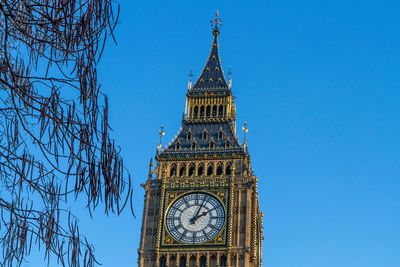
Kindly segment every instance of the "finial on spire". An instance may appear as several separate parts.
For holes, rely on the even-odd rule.
[[[217,8],[214,20],[211,22],[213,27],[213,34],[216,38],[218,36],[220,32],[219,31],[220,26],[222,26],[222,22],[220,18],[219,17],[219,12]]]
[[[228,74],[227,72],[228,76],[228,86],[230,90],[232,87],[232,75],[231,68],[229,65]]]
[[[247,122],[244,122],[242,129],[244,134],[244,145],[248,144],[247,143],[247,137],[248,129]]]
[[[160,137],[159,144],[158,148],[161,149],[162,145],[162,139],[165,134],[164,126],[163,125],[160,127],[159,134]]]
[[[189,81],[192,82],[192,78],[194,75],[193,76],[193,71],[191,68],[188,76],[189,76]]]
[[[153,171],[152,168],[153,164],[153,160],[151,157],[149,164],[148,181],[149,180],[153,179],[152,178]]]
[[[191,90],[192,88],[192,77],[194,76],[193,73],[192,69],[191,69],[188,75],[189,79],[188,84],[188,88],[186,89]]]

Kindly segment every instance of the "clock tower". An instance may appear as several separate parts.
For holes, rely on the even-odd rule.
[[[257,179],[252,170],[246,140],[240,145],[236,133],[236,122],[235,107],[231,80],[226,81],[220,61],[218,39],[220,32],[220,21],[217,13],[212,30],[213,39],[210,53],[206,64],[196,83],[189,82],[186,97],[186,104],[181,127],[178,134],[167,147],[159,146],[155,157],[157,163],[150,162],[148,179],[143,185],[145,192],[141,237],[138,262],[139,267],[255,267],[261,267],[262,213],[259,208],[257,186]],[[246,136],[248,126],[244,126],[243,130]],[[160,138],[165,133],[161,129]]]

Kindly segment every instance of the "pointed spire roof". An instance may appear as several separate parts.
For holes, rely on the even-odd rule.
[[[222,68],[219,54],[218,39],[219,33],[220,35],[219,25],[221,25],[221,21],[218,15],[218,10],[215,17],[213,23],[214,25],[212,33],[213,33],[213,41],[210,53],[206,64],[200,76],[192,88],[192,89],[197,90],[207,90],[211,89],[212,90],[218,89],[229,90],[229,88],[224,76]]]

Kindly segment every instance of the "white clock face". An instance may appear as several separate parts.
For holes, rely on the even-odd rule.
[[[220,201],[213,196],[206,193],[192,193],[183,196],[176,200],[166,213],[166,222],[167,230],[173,238],[183,243],[190,244],[197,244],[205,242],[212,239],[220,232],[224,225],[225,221],[225,211],[223,206]]]

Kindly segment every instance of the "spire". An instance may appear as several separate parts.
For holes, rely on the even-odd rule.
[[[222,70],[220,58],[219,53],[218,41],[218,37],[220,33],[220,26],[222,23],[219,17],[218,10],[217,11],[214,19],[212,22],[213,29],[212,30],[213,37],[213,41],[210,54],[208,58],[207,62],[200,76],[194,85],[193,89],[201,90],[214,89],[229,89]]]
[[[149,180],[153,179],[152,178],[153,171],[152,168],[153,164],[153,160],[151,157],[149,164],[148,181]]]

